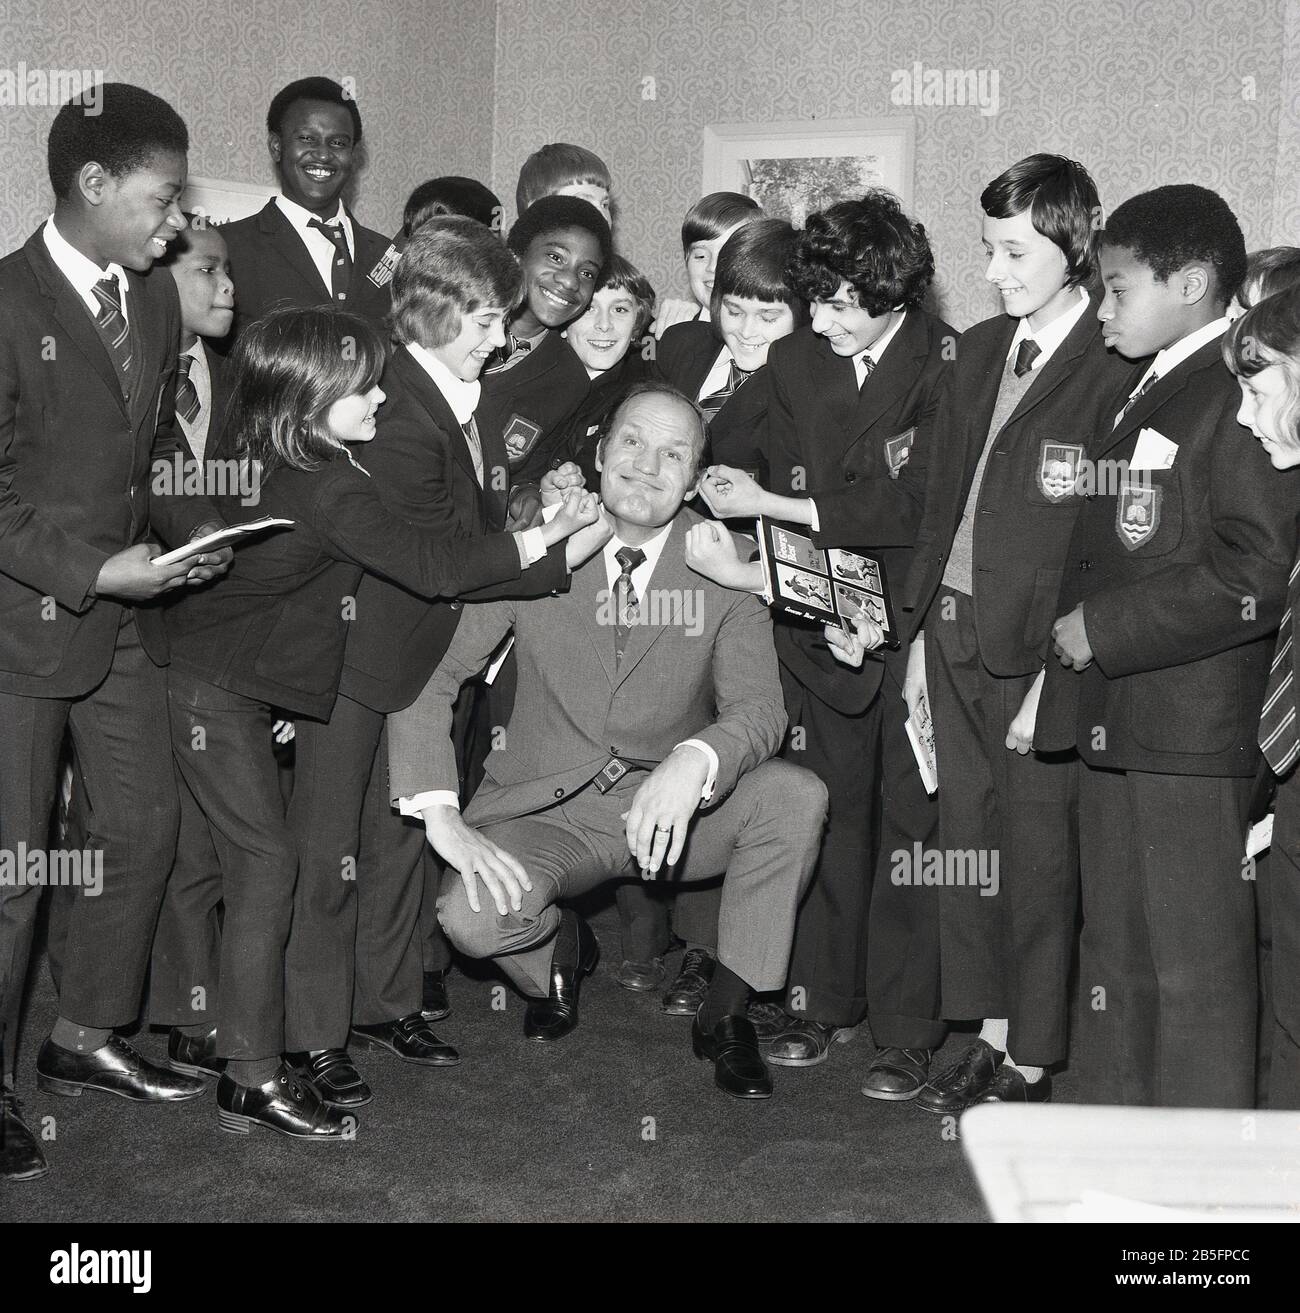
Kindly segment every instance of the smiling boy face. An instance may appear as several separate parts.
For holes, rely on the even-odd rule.
[[[355,143],[352,119],[346,107],[325,101],[301,100],[292,103],[286,110],[281,121],[281,132],[269,135],[269,147],[285,197],[316,214],[333,215],[337,209],[339,198],[353,172]]]
[[[177,286],[180,301],[183,334],[213,339],[224,338],[230,329],[234,310],[234,288],[225,241],[215,227],[191,228],[186,236],[187,246],[168,268]]]
[[[627,289],[605,287],[596,292],[587,311],[567,328],[567,339],[584,366],[590,371],[605,372],[625,357],[637,325],[639,307],[635,296]]]
[[[589,306],[601,272],[602,251],[595,235],[581,228],[564,228],[540,234],[533,238],[521,259],[525,285],[525,304],[511,329],[517,336],[528,337],[545,328],[560,328],[582,315]]]
[[[142,166],[120,176],[102,172],[94,174],[95,187],[91,193],[99,199],[94,205],[94,258],[102,267],[114,262],[138,272],[146,272],[167,249],[169,243],[186,227],[178,202],[186,180],[186,156],[175,152],[159,152]],[[83,182],[83,191],[89,191],[88,182]]]

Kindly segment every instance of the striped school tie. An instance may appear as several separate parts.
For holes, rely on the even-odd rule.
[[[179,356],[175,404],[176,410],[186,424],[192,426],[198,418],[201,410],[201,404],[196,385],[189,375],[195,358],[187,352]]]
[[[100,307],[96,317],[96,323],[103,337],[108,344],[120,377],[124,383],[130,376],[132,361],[129,327],[123,313],[120,289],[116,278],[110,275],[95,284],[93,290]]]
[[[1021,378],[1032,370],[1034,362],[1041,353],[1041,349],[1032,338],[1026,338],[1019,343],[1013,369],[1016,378]]]
[[[1297,707],[1291,653],[1294,632],[1293,617],[1295,584],[1300,572],[1300,558],[1291,571],[1287,607],[1281,622],[1260,718],[1259,745],[1272,770],[1280,778],[1286,775],[1294,765],[1300,752],[1300,730],[1297,726]]]
[[[1157,382],[1159,376],[1150,372],[1141,384],[1128,398],[1116,416],[1112,428],[1117,427],[1124,417],[1137,401],[1142,396]]]
[[[485,375],[499,373],[521,362],[532,348],[532,340],[517,337],[508,333],[506,345],[495,349],[482,371]]]
[[[318,219],[311,219],[308,226],[323,233],[335,247],[336,252],[331,271],[331,294],[336,301],[346,301],[350,288],[350,281],[352,269],[352,260],[345,233],[341,223],[328,223]]]
[[[698,405],[704,416],[706,423],[714,418],[726,402],[750,376],[749,372],[742,370],[733,359],[729,366],[727,381],[722,388],[699,401]]]
[[[616,610],[615,643],[616,665],[621,662],[631,630],[639,618],[639,601],[632,583],[632,572],[647,559],[643,551],[623,546],[614,555],[621,568],[621,572],[613,587]]]

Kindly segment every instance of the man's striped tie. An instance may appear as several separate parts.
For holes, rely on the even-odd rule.
[[[110,346],[116,367],[123,382],[129,378],[132,361],[129,327],[123,313],[119,286],[116,278],[111,275],[94,284],[93,293],[101,306],[95,320],[103,336]]]
[[[1287,607],[1281,623],[1260,719],[1259,744],[1270,766],[1279,778],[1288,773],[1300,755],[1300,729],[1297,725],[1297,708],[1293,677],[1292,645],[1294,635],[1293,616],[1295,584],[1300,572],[1300,558],[1291,571]]]

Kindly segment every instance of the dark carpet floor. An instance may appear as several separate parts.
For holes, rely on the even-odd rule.
[[[406,1221],[455,1220],[980,1221],[988,1218],[951,1126],[910,1106],[869,1101],[858,1090],[873,1048],[864,1027],[817,1068],[773,1068],[777,1094],[765,1103],[740,1103],[714,1089],[709,1065],[692,1058],[688,1020],[662,1015],[656,995],[633,995],[614,984],[619,926],[610,904],[592,918],[604,952],[596,974],[584,985],[582,1026],[558,1046],[540,1046],[521,1037],[523,1002],[506,988],[504,1012],[493,1010],[495,976],[451,974],[453,1015],[436,1028],[462,1050],[464,1062],[452,1070],[418,1070],[382,1053],[355,1053],[375,1092],[352,1143],[305,1145],[262,1132],[243,1137],[218,1131],[212,1097],[176,1106],[146,1106],[95,1093],[68,1100],[35,1089],[34,1056],[54,1017],[55,997],[42,961],[25,1024],[19,1082],[30,1125],[46,1127],[51,1174],[39,1182],[0,1186],[0,1221]],[[134,1042],[157,1061],[165,1055],[165,1036],[144,1030]],[[1058,1099],[1070,1100],[1069,1076],[1058,1080]],[[948,1054],[968,1040],[961,1034],[949,1040]]]

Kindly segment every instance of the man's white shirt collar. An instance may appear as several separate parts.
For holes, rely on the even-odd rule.
[[[109,275],[116,279],[124,318],[129,322],[129,312],[127,308],[127,295],[128,285],[125,270],[119,264],[111,263],[105,268],[100,268],[88,257],[69,243],[59,232],[51,215],[43,227],[43,238],[48,252],[55,264],[73,286],[93,316],[99,316],[100,303],[93,290],[96,284]]]
[[[467,382],[456,375],[440,360],[427,349],[415,343],[407,343],[405,348],[438,388],[452,410],[458,424],[463,427],[472,418],[479,403],[481,392],[481,381]]]
[[[646,558],[632,573],[633,587],[639,596],[645,596],[645,587],[657,566],[672,528],[672,520],[652,538],[640,545],[639,550],[643,552]],[[612,590],[623,569],[616,559],[616,553],[626,545],[615,536],[604,546],[603,553],[609,586]]]

